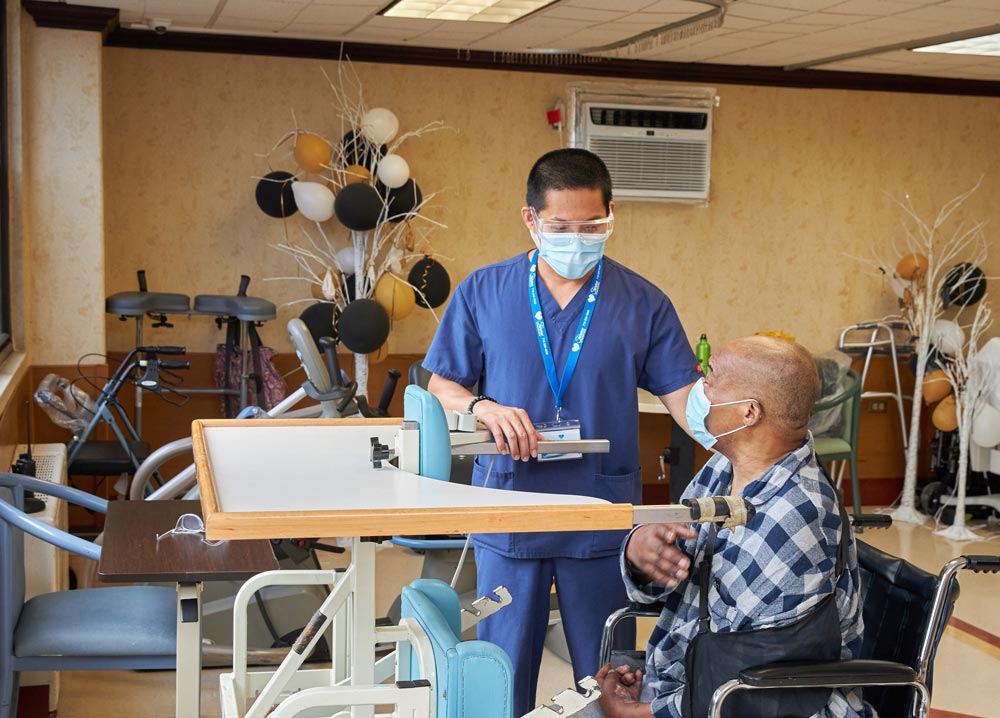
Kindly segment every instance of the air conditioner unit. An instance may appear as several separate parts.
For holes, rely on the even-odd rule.
[[[610,171],[615,197],[619,199],[662,200],[705,202],[709,196],[712,124],[712,112],[717,100],[714,88],[634,86],[602,83],[586,83],[570,88],[570,145],[590,150],[602,158]]]
[[[25,600],[37,595],[50,592],[68,590],[68,552],[27,534],[24,542],[25,564]],[[64,444],[41,444],[30,447],[36,463],[36,478],[62,485],[67,484],[66,449]],[[36,494],[46,505],[44,510],[31,516],[60,530],[68,530],[67,502],[41,494]],[[25,672],[20,675],[20,685],[25,686],[48,685],[49,712],[55,712],[57,708],[59,687],[59,672]],[[17,456],[27,451],[27,447],[22,445],[16,448]]]

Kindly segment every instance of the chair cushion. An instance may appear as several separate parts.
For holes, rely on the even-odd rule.
[[[127,586],[46,593],[30,599],[24,606],[14,634],[14,654],[19,657],[52,656],[170,656],[176,653],[176,592],[172,588],[156,586]]]
[[[151,292],[120,292],[106,298],[106,313],[127,316],[142,316],[148,313],[158,313],[169,314],[188,313],[190,306],[190,298],[186,295],[173,293]]]
[[[843,439],[832,437],[814,437],[814,443],[815,453],[820,459],[843,455],[848,458],[851,453],[851,448],[849,443]]]
[[[207,314],[221,316],[231,316],[244,321],[264,321],[273,320],[276,316],[276,306],[271,302],[258,297],[227,295],[198,295],[194,298],[193,313],[198,314]]]

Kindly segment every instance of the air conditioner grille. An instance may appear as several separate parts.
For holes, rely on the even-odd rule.
[[[649,138],[624,138],[590,137],[590,148],[607,164],[615,190],[645,190],[652,189],[682,192],[706,192],[708,182],[708,164],[709,142],[701,141]]]
[[[663,110],[591,106],[590,111],[591,122],[595,125],[606,126],[664,129],[703,130],[707,128],[708,116],[707,112],[686,112],[671,110]]]

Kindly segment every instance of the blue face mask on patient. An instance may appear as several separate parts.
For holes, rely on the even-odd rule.
[[[746,424],[718,435],[713,435],[707,428],[705,423],[711,407],[738,404],[747,401],[757,402],[755,399],[747,399],[717,403],[713,404],[708,400],[704,390],[704,379],[702,378],[695,383],[688,396],[685,413],[689,428],[693,437],[706,449],[711,449],[716,443],[719,438],[747,428]]]

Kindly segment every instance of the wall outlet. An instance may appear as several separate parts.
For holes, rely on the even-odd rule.
[[[872,400],[869,405],[869,413],[887,413],[887,401],[881,400]]]

